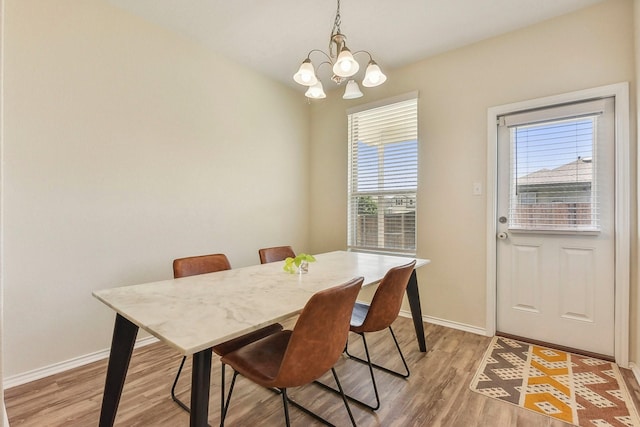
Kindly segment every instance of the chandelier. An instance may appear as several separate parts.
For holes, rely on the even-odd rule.
[[[346,46],[346,37],[340,30],[341,19],[340,12],[340,0],[337,0],[337,9],[332,32],[330,37],[328,53],[318,49],[311,50],[293,77],[294,81],[308,88],[304,96],[313,99],[320,99],[326,97],[322,83],[316,75],[316,70],[326,64],[332,67],[333,75],[330,79],[339,85],[346,80],[347,82],[343,99],[352,99],[364,96],[356,81],[352,78],[360,69],[359,63],[355,60],[354,55],[364,53],[368,55],[369,59],[362,85],[366,87],[373,87],[378,86],[385,82],[387,78],[373,59],[370,53],[363,50],[352,53]],[[324,55],[323,60],[315,69],[310,55],[317,52]]]

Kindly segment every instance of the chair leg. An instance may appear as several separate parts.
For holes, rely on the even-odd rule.
[[[290,427],[289,403],[328,427],[338,427],[289,397],[285,389],[272,388],[268,387],[266,389],[271,391],[274,393],[282,395],[284,412],[285,412],[285,417],[286,425]],[[234,375],[228,395],[224,413],[221,417],[221,422],[220,427],[223,427],[224,419],[228,410],[231,393],[238,373],[234,371]],[[356,427],[355,421],[351,412],[350,408],[347,403],[347,409],[349,413],[353,426]],[[337,383],[341,390],[342,390],[335,371],[333,373]],[[343,401],[348,398],[345,394]],[[337,393],[341,392],[338,390],[333,390]],[[324,386],[324,384],[319,383],[319,384]]]
[[[408,378],[410,374],[409,369],[396,337],[390,325],[389,327],[390,331],[396,347],[405,368],[406,373],[397,372],[371,362],[370,354],[364,333],[358,333],[362,338],[366,356],[366,360],[360,358],[349,353],[348,348],[348,341],[345,345],[344,352],[349,358],[364,364],[368,366],[374,390],[376,401],[376,405],[371,405],[360,400],[352,396],[345,394],[346,398],[351,401],[375,411],[380,408],[380,400],[374,373],[373,369],[374,367],[390,374],[404,378]],[[314,381],[315,383],[332,392],[339,393],[339,391],[319,381]]]
[[[290,420],[288,407],[288,403],[289,399],[287,395],[286,388],[282,388],[284,389],[281,389],[281,393],[283,402],[284,413],[285,417],[285,422],[287,427],[290,427]]]
[[[221,412],[220,419],[220,427],[224,427],[224,422],[227,414],[232,394],[238,374],[238,372],[234,370],[234,372],[231,383],[229,391],[227,396],[226,403],[223,407]],[[224,396],[224,383],[222,386],[222,393]]]
[[[185,362],[186,360],[186,356],[183,356],[181,363],[171,389],[171,394],[172,400],[178,404],[182,409],[189,413],[190,413],[190,408],[179,399],[177,397],[175,394],[175,390]]]
[[[399,377],[406,378],[410,377],[410,371],[407,364],[400,347],[394,332],[391,326],[389,326],[389,330],[394,341],[396,348],[405,368],[405,373],[398,372],[376,364],[375,363],[371,363],[372,366],[378,369]],[[345,346],[345,352],[349,358],[360,362],[369,365],[370,361],[365,360],[353,355],[348,352],[348,348]],[[359,333],[360,336],[364,339],[364,333]]]
[[[380,400],[374,373],[373,366],[371,361],[367,343],[364,334],[361,334],[364,346],[367,359],[367,363],[369,368],[370,375],[372,382],[376,400],[376,404],[375,406],[364,404],[366,406],[375,411],[375,410],[379,409],[380,405]]]
[[[380,408],[380,400],[374,373],[373,370],[373,364],[371,363],[368,348],[364,334],[360,334],[363,340],[367,360],[364,360],[351,355],[348,352],[347,345],[344,351],[349,357],[368,365],[369,371],[373,386],[376,400],[376,405],[371,405],[350,395],[344,394],[345,398],[362,406],[366,407],[374,411]],[[327,390],[331,391],[337,394],[340,394],[340,390],[337,390],[332,387],[325,384],[321,382],[316,380],[314,382]]]
[[[399,376],[405,378],[409,378],[410,374],[409,368],[404,357],[398,342],[394,332],[391,326],[389,326],[389,329],[392,336],[399,355],[400,355],[402,361],[406,372],[406,374],[401,374],[394,371],[387,369],[382,368],[384,367],[379,367],[379,369],[385,370],[385,371]]]
[[[321,423],[329,427],[337,427],[330,422],[299,403],[292,399],[288,397],[287,398],[288,403],[299,409],[303,412],[312,417]],[[282,394],[282,390],[268,389],[278,393]],[[336,394],[340,392],[336,390]]]
[[[352,413],[346,396],[340,383],[336,372],[334,367],[332,367],[331,370],[336,383],[340,392],[343,401],[346,408],[353,427],[356,427],[356,423]]]

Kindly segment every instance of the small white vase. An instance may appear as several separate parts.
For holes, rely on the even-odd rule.
[[[308,268],[309,266],[308,261],[302,260],[298,268],[298,273],[300,274],[304,274],[308,273]]]

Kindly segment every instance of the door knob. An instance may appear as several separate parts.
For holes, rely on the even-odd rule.
[[[508,234],[505,232],[499,232],[497,236],[499,240],[504,240],[508,238]]]

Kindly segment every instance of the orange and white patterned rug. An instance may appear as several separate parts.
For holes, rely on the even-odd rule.
[[[611,362],[512,340],[501,337],[494,337],[471,383],[471,389],[486,396],[508,402],[578,426],[599,426],[640,427],[640,420],[623,379],[616,364]]]

